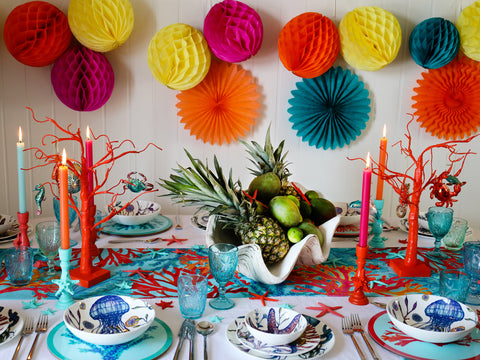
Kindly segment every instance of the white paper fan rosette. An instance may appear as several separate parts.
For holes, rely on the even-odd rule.
[[[293,96],[289,101],[291,107],[287,110],[291,115],[289,121],[293,123],[292,128],[297,131],[297,135],[301,137],[303,141],[308,142],[310,146],[322,147],[326,150],[330,148],[342,147],[356,138],[366,126],[366,122],[369,120],[370,106],[369,91],[364,88],[364,83],[358,79],[358,76],[339,67],[332,68],[325,73],[318,77],[297,82],[297,89],[291,92]]]

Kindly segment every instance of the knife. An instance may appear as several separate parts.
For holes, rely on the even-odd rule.
[[[182,324],[179,333],[179,342],[176,349],[173,360],[177,360],[184,342],[186,335],[187,337],[188,329],[188,321],[189,320],[185,319]]]

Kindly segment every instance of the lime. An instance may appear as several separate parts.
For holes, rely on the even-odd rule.
[[[288,229],[287,234],[288,240],[293,243],[296,243],[302,240],[303,238],[303,232],[300,228],[296,227],[292,227]]]

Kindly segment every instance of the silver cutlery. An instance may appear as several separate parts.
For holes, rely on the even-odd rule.
[[[361,360],[365,360],[365,356],[359,346],[354,336],[354,332],[351,326],[350,321],[345,318],[342,318],[342,330],[344,334],[346,334],[350,336],[354,344],[359,355]]]
[[[16,348],[16,349],[13,355],[12,360],[15,360],[17,356],[23,340],[24,336],[27,336],[33,333],[34,325],[34,323],[32,319],[31,318],[27,318],[25,321],[24,326],[22,332],[22,336],[21,336]]]
[[[380,360],[380,359],[376,354],[373,348],[373,347],[368,339],[365,334],[358,314],[352,314],[351,317],[351,323],[352,327],[355,332],[360,332],[374,360]]]
[[[108,243],[113,244],[129,243],[136,242],[141,242],[147,244],[155,243],[162,239],[159,237],[151,239],[144,239],[146,240],[140,239],[128,239],[130,238],[125,239],[121,239],[109,240]]]
[[[214,328],[213,324],[207,321],[203,321],[199,323],[198,323],[196,327],[196,329],[199,334],[203,335],[204,339],[204,360],[208,360],[207,341],[207,336],[211,334],[213,332]]]
[[[178,360],[185,338],[188,338],[190,341],[190,354],[189,359],[193,360],[193,341],[195,333],[195,324],[193,320],[191,319],[185,319],[182,324],[179,333],[179,342],[176,349],[173,360]]]
[[[36,332],[36,336],[33,343],[29,353],[27,357],[27,360],[31,360],[35,349],[36,343],[40,334],[46,332],[48,328],[48,319],[47,315],[41,315],[39,319],[38,320],[35,331]]]
[[[190,341],[189,348],[189,360],[194,360],[194,344],[196,332],[195,328],[195,324],[193,320],[190,320],[190,321],[187,327],[187,335]]]

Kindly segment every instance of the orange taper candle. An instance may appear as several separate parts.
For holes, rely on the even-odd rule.
[[[61,235],[61,249],[69,249],[70,245],[69,240],[69,208],[68,185],[68,168],[66,165],[66,152],[63,148],[62,161],[62,165],[58,169],[59,192],[60,194],[60,213]]]
[[[376,200],[382,200],[383,198],[383,189],[384,183],[383,176],[385,172],[386,162],[387,146],[386,129],[386,125],[384,125],[383,132],[383,136],[380,141],[379,167],[379,176],[377,177]]]

